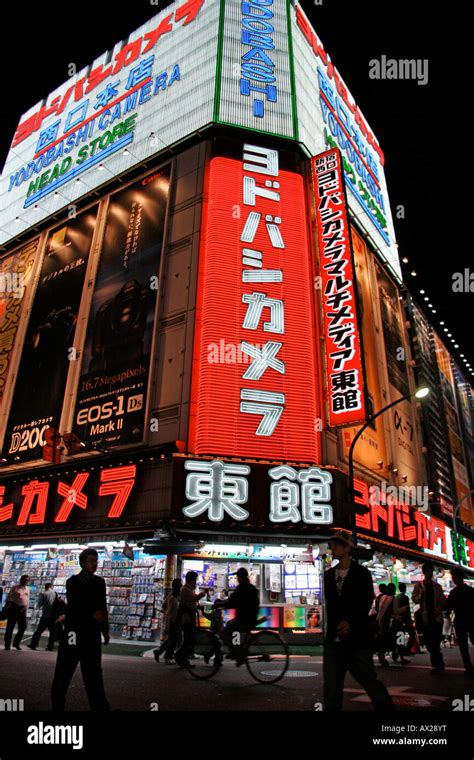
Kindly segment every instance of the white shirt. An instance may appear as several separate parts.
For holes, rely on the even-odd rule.
[[[28,586],[17,585],[12,587],[8,595],[7,600],[11,602],[20,607],[29,607],[30,592]]]

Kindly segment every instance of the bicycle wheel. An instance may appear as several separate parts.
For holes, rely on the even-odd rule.
[[[188,670],[193,677],[199,680],[206,680],[212,677],[220,667],[222,662],[221,644],[218,638],[208,630],[204,629],[197,629],[195,634],[194,647],[195,658],[188,663]]]
[[[284,675],[288,668],[289,664],[289,657],[288,648],[286,644],[276,632],[270,631],[260,631],[250,636],[247,646],[246,666],[252,677],[261,683],[270,684],[278,682]]]

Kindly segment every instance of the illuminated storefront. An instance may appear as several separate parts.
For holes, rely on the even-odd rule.
[[[61,594],[82,546],[95,545],[100,553],[99,572],[107,578],[113,634],[147,641],[158,635],[162,595],[174,576],[194,567],[210,599],[234,586],[236,566],[245,564],[258,587],[267,625],[309,642],[320,640],[324,626],[323,573],[328,564],[327,543],[334,529],[352,529],[353,505],[348,505],[348,452],[359,425],[382,406],[415,389],[412,355],[400,299],[401,273],[384,172],[384,152],[299,4],[285,0],[177,0],[22,115],[0,184],[5,201],[0,226],[0,276],[10,289],[0,299],[0,559],[7,585],[29,571],[36,590],[50,577]],[[448,508],[443,522],[425,498],[431,464],[424,448],[426,435],[416,403],[406,400],[366,430],[355,451],[358,539],[378,554],[368,561],[375,577],[414,577],[425,555],[446,567],[459,561],[471,573],[474,568],[474,547],[469,533],[453,540]],[[470,391],[449,368],[449,356],[437,347],[444,396],[435,415],[449,416],[446,440],[454,473],[451,497],[468,495],[472,466]],[[424,490],[419,504],[385,500],[384,487],[406,485]],[[383,494],[371,502],[370,483]],[[468,499],[459,515],[468,522]]]

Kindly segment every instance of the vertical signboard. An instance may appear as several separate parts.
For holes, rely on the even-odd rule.
[[[433,333],[436,356],[438,367],[449,439],[450,451],[458,506],[460,503],[459,516],[465,522],[474,526],[474,515],[470,493],[470,484],[466,464],[460,424],[457,407],[455,387],[451,367],[451,359],[448,351],[436,333]]]
[[[385,401],[382,395],[379,372],[379,354],[377,338],[373,296],[373,290],[371,286],[371,257],[360,235],[351,226],[351,234],[357,283],[357,288],[361,331],[363,338],[364,364],[366,375],[367,416],[371,416],[384,406]],[[354,452],[355,461],[363,466],[381,473],[379,462],[387,466],[388,462],[387,458],[383,418],[378,418],[363,432]],[[348,456],[351,443],[359,428],[344,428],[343,435],[345,455]]]
[[[247,3],[236,0],[225,0],[220,41],[222,65],[218,83],[218,121],[290,138],[294,138],[293,115],[293,100],[287,7],[287,0],[253,0]]]
[[[38,250],[38,239],[30,242],[17,252],[7,257],[0,262],[0,409],[1,409],[9,372],[11,357],[23,310],[23,306],[27,292],[31,285],[35,257]]]
[[[75,335],[77,320],[97,212],[94,208],[69,221],[53,231],[49,236],[27,331],[7,428],[3,452],[5,456],[25,461],[41,458],[42,450],[46,443],[44,435],[48,427],[57,427],[60,421],[64,392]]]
[[[366,413],[364,393],[364,378],[359,325],[356,302],[355,283],[350,228],[348,223],[340,155],[338,150],[329,150],[313,158],[311,163],[316,210],[316,222],[318,238],[324,322],[324,330],[329,411],[329,424],[333,427],[365,422]]]
[[[189,451],[200,454],[240,455],[308,462],[320,462],[320,429],[315,347],[316,343],[312,302],[312,276],[303,177],[285,168],[278,151],[245,144],[239,157],[214,157],[207,169],[197,306],[189,438]]]
[[[290,3],[291,27],[294,55],[294,67],[298,136],[310,156],[330,148],[338,148],[341,152],[343,169],[349,207],[365,230],[375,242],[380,255],[400,280],[401,272],[384,170],[384,155],[375,136],[317,34],[313,29],[299,3]]]
[[[74,432],[82,442],[112,446],[142,442],[152,336],[166,212],[169,188],[169,168],[156,172],[113,195],[110,201],[100,263],[97,274],[84,352],[76,404]]]

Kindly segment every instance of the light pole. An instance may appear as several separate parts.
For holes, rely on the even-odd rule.
[[[356,549],[357,543],[356,518],[354,488],[354,465],[353,458],[355,446],[364,431],[372,424],[374,420],[393,407],[403,401],[415,397],[419,399],[425,398],[430,392],[429,388],[425,387],[421,387],[413,393],[403,396],[389,404],[380,410],[374,415],[370,417],[367,421],[359,430],[352,441],[349,452],[349,501],[352,511],[353,518],[352,523],[352,529],[354,546]]]

